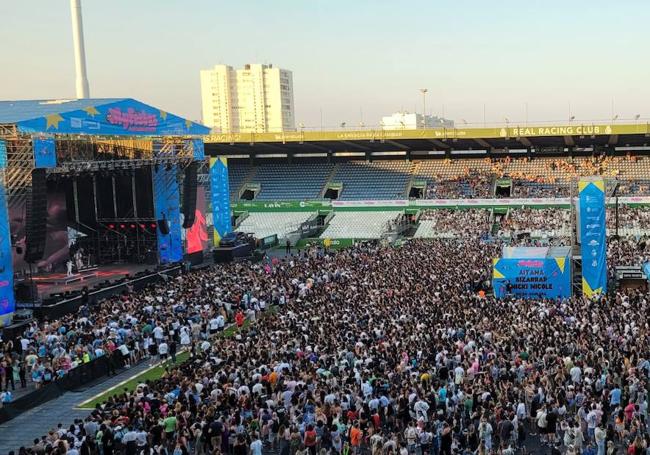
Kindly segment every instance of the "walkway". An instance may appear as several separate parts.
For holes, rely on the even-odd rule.
[[[9,451],[13,450],[17,453],[19,446],[31,447],[35,438],[44,435],[52,428],[61,422],[66,428],[77,419],[84,418],[90,414],[90,410],[83,410],[74,408],[79,404],[133,376],[140,373],[149,368],[149,363],[145,361],[129,369],[124,369],[116,376],[104,378],[86,388],[68,392],[57,398],[32,409],[5,423],[0,425],[0,455],[6,455]]]

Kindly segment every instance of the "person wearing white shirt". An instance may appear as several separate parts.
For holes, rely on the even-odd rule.
[[[166,359],[168,352],[168,344],[164,341],[162,341],[158,346],[158,351],[160,358],[161,361],[165,359]]]

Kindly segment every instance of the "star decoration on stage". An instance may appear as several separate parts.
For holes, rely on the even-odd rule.
[[[167,112],[160,110],[159,112],[160,118],[164,121],[168,120],[167,119]]]
[[[83,109],[83,111],[84,111],[89,115],[87,116],[93,117],[100,114],[98,110],[93,106],[90,106]]]
[[[50,128],[51,126],[58,130],[59,126],[59,123],[64,120],[62,116],[60,114],[56,113],[55,114],[51,114],[47,116],[46,117],[46,130]]]

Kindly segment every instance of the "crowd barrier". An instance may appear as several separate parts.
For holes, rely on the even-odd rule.
[[[65,376],[27,394],[9,403],[5,403],[0,409],[0,424],[10,420],[27,411],[56,398],[68,391],[77,389],[109,374],[109,370],[119,370],[123,368],[125,364],[124,360],[119,352],[117,352],[111,356],[105,356],[99,357],[87,363],[82,364],[68,372]],[[110,368],[110,362],[112,362],[112,368]]]

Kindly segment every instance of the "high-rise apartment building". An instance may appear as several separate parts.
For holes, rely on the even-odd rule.
[[[216,65],[210,69],[201,71],[202,121],[216,132],[278,132],[295,130],[294,106],[292,72],[268,65],[258,64],[247,64],[241,69],[236,70],[226,65]]]

